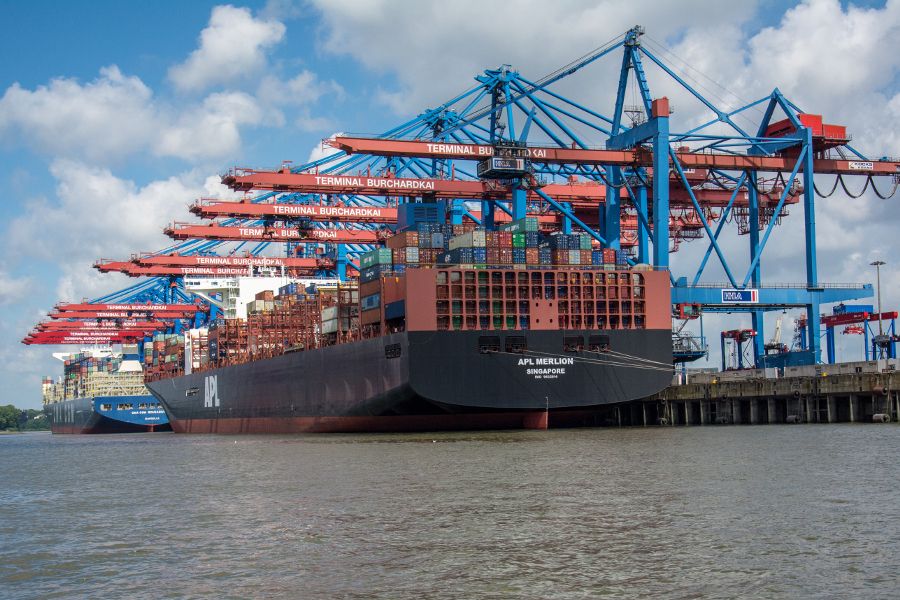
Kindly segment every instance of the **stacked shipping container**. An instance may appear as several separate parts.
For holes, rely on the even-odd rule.
[[[413,303],[417,319],[425,318],[435,330],[613,329],[646,327],[645,275],[628,269],[625,255],[619,250],[593,248],[593,240],[584,234],[541,233],[535,217],[503,224],[500,231],[487,231],[468,225],[418,223],[416,229],[402,232],[386,240],[386,246],[359,256],[360,280],[340,287],[302,290],[295,283],[275,291],[261,291],[249,305],[247,319],[219,319],[207,332],[188,333],[191,352],[186,365],[176,349],[185,345],[181,336],[159,336],[164,344],[158,350],[155,338],[147,375],[151,379],[169,377],[183,366],[197,371],[277,356],[286,352],[316,348],[401,331],[407,328],[407,302]],[[417,283],[411,286],[409,278],[414,275]]]
[[[64,360],[63,378],[55,384],[50,376],[43,379],[43,403],[47,404],[75,398],[110,395],[147,394],[143,384],[143,375],[140,371],[119,373],[118,370],[122,362],[122,357],[118,355],[100,355],[90,352],[81,352],[68,355]]]
[[[358,289],[355,283],[333,289],[319,289],[307,293],[295,284],[282,287],[277,295],[272,291],[261,291],[248,306],[248,318],[220,319],[206,329],[189,330],[184,336],[168,335],[153,344],[168,349],[170,343],[176,345],[181,352],[163,351],[147,365],[146,370],[148,381],[171,377],[173,372],[200,371],[277,356],[290,351],[302,350],[351,341],[359,332],[359,300]]]

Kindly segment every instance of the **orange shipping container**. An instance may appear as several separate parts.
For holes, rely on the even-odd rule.
[[[386,240],[386,245],[388,248],[395,249],[406,247],[418,246],[418,233],[413,231],[407,231],[396,234]]]
[[[384,303],[388,304],[396,301],[405,299],[405,278],[402,276],[395,276],[393,277],[385,277],[383,280],[383,289],[382,294]]]

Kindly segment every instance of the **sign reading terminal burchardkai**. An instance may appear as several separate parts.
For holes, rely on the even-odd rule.
[[[316,184],[322,186],[349,187],[362,187],[384,189],[394,189],[435,190],[435,180],[421,179],[391,178],[368,178],[348,176],[315,176]]]
[[[438,154],[457,155],[470,155],[474,157],[489,157],[495,155],[495,150],[493,146],[472,145],[458,144],[438,144],[426,143],[428,153]],[[548,154],[547,149],[539,148],[527,148],[528,155],[533,158],[547,158]]]

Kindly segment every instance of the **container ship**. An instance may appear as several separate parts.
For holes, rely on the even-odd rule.
[[[165,411],[145,387],[143,370],[137,352],[137,345],[124,345],[121,354],[106,350],[84,350],[78,353],[55,353],[54,357],[64,362],[64,376],[55,382],[51,377],[44,377],[42,384],[44,410],[50,420],[52,433],[76,434],[150,432],[171,430]]]
[[[506,223],[495,231],[438,222],[415,222],[384,242],[386,246],[360,256],[358,280],[305,285],[291,284],[257,292],[245,305],[246,313],[215,320],[208,328],[191,330],[180,336],[157,335],[154,341],[155,364],[145,364],[146,385],[165,409],[175,433],[221,433],[370,432],[587,426],[601,424],[613,405],[649,396],[668,386],[672,376],[672,345],[669,273],[640,265],[628,267],[623,251],[594,248],[588,235],[540,231],[536,217]]]

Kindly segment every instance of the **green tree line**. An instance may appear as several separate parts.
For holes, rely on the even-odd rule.
[[[28,431],[49,430],[50,426],[49,421],[42,410],[28,409],[19,409],[12,405],[0,406],[0,431]]]

